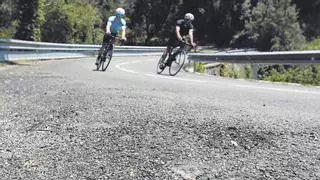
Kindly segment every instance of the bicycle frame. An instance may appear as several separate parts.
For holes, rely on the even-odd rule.
[[[166,49],[166,50],[159,60],[157,67],[157,73],[160,74],[162,73],[165,68],[165,67],[169,67],[169,73],[171,76],[175,76],[180,70],[183,66],[187,53],[189,53],[194,47],[190,44],[183,40],[179,46],[171,47],[170,49]],[[172,66],[172,63],[175,62],[174,66]],[[178,61],[176,59],[179,54]]]
[[[109,50],[110,49],[112,53],[113,51],[113,41],[115,41],[117,37],[118,36],[109,35],[110,37],[109,41],[107,42],[104,48],[104,53],[108,52],[106,51]]]
[[[189,53],[194,47],[190,44],[183,40],[181,43],[183,44],[181,45],[180,46],[174,53],[173,50],[177,47],[172,47],[171,52],[172,53],[168,56],[173,57],[175,56],[182,51],[186,51],[184,52]]]

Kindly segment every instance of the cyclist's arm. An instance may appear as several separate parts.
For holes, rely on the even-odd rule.
[[[189,36],[191,44],[194,44],[193,37],[193,29],[190,29],[189,32]]]
[[[122,40],[126,40],[126,21],[123,19],[121,19],[122,26],[121,27],[121,38]]]
[[[180,33],[180,26],[176,26],[176,35],[179,40],[182,40],[182,37]]]
[[[112,24],[109,20],[107,23],[106,30],[106,34],[111,34],[111,29],[110,31],[111,27],[111,23]]]
[[[121,31],[121,39],[124,39],[125,41],[126,37],[126,28],[124,26]]]

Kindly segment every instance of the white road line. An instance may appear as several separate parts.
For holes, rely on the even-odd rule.
[[[154,77],[166,79],[168,79],[182,81],[187,81],[196,82],[207,83],[207,81],[201,80],[191,79],[181,78],[169,76],[158,75],[152,74],[145,74],[143,75]]]
[[[161,78],[174,80],[183,81],[196,82],[207,83],[207,81],[202,80],[190,79],[174,77],[170,76],[166,76],[151,74],[143,74],[146,76]],[[126,69],[120,66],[131,64],[135,64],[144,62],[146,61],[139,61],[137,62],[127,62],[121,63],[115,66],[118,69],[122,71],[123,71],[136,74],[140,74],[140,73],[130,70]]]
[[[237,87],[248,88],[257,89],[272,90],[277,91],[288,92],[299,93],[314,94],[320,94],[320,90],[319,92],[317,91],[300,90],[287,89],[281,88],[263,87],[255,86],[245,85],[244,85],[235,84],[231,86]]]
[[[320,90],[319,92],[317,91],[299,90],[289,89],[282,88],[264,87],[251,85],[231,84],[231,86],[236,87],[246,88],[257,89],[269,90],[285,92],[301,93],[310,94],[315,94],[319,95],[320,94]],[[208,83],[208,81],[202,80],[193,79],[187,78],[183,78],[168,76],[159,75],[155,74],[144,74],[145,76],[154,77],[158,78],[175,80],[180,81],[198,82],[203,83]],[[118,64],[115,67],[120,70],[126,72],[136,74],[141,74],[141,73],[131,70],[126,69],[120,66],[134,64],[145,62],[146,61],[136,61],[134,62],[126,62]]]
[[[128,72],[131,73],[138,74],[140,73],[130,70],[120,67],[123,65],[132,64],[137,63],[139,62],[129,62],[131,63],[125,62],[127,63],[121,63],[115,66],[116,68],[122,71]]]

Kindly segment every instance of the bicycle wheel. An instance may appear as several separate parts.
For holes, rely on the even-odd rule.
[[[100,68],[103,62],[101,54],[99,55],[98,55],[97,59],[96,70],[98,71]]]
[[[106,47],[108,45],[102,45],[102,46],[99,51],[99,53],[97,59],[96,70],[98,71],[103,64],[104,63],[104,59]]]
[[[169,67],[169,74],[172,76],[174,76],[180,71],[184,64],[186,57],[186,52],[182,50],[183,51],[178,52],[175,56],[175,60],[171,62],[170,66]]]
[[[102,63],[102,71],[105,71],[109,65],[111,61],[112,57],[112,50],[108,50],[105,56],[105,59]]]
[[[158,62],[156,72],[157,70],[157,74],[161,74],[164,70],[166,65],[165,66],[164,62],[167,56],[167,52],[164,52],[162,56],[160,58]]]

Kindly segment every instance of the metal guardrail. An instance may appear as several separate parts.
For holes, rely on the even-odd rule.
[[[296,64],[320,64],[320,50],[314,50],[312,51],[290,51],[268,52],[247,51],[241,52],[238,51],[220,52],[208,54],[202,54],[190,53],[188,57],[190,63],[194,62],[211,63],[213,62],[218,63],[225,63],[248,64],[253,64],[253,79],[258,79],[258,64],[289,64],[287,65]]]
[[[6,60],[9,61],[13,61],[21,59],[45,59],[68,58],[73,58],[93,56],[96,55],[101,45],[75,44],[52,43],[24,41],[11,39],[0,39],[0,61]],[[229,51],[208,54],[198,53],[190,53],[188,57],[190,62],[210,62],[233,63],[269,64],[311,64],[320,63],[320,50],[316,51],[297,51],[275,52],[268,52],[246,51],[242,52],[238,50],[227,50]],[[115,46],[115,56],[153,55],[161,55],[165,48],[165,47],[130,46],[129,46]]]
[[[88,57],[96,55],[101,45],[75,44],[52,43],[38,42],[26,41],[10,39],[0,39],[0,61],[13,61],[18,60],[48,59],[69,58],[73,58]],[[165,48],[166,47],[158,47],[136,46],[116,46],[114,50],[115,52],[114,56],[124,56],[147,55],[161,55]]]
[[[202,54],[190,53],[188,57],[190,62],[214,62],[229,63],[233,63],[268,64],[320,64],[320,50],[313,50],[311,51],[290,51],[268,52],[259,52],[255,51],[239,52],[222,52],[207,54]]]

